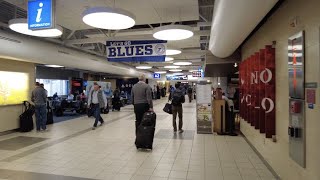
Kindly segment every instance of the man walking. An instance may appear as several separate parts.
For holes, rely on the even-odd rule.
[[[93,90],[91,90],[88,96],[88,106],[91,106],[92,110],[94,113],[95,121],[92,130],[95,130],[97,126],[98,122],[99,121],[101,122],[100,126],[102,126],[104,122],[103,118],[101,116],[101,108],[106,108],[107,106],[107,100],[103,91],[99,89],[101,88],[99,86],[95,81]]]
[[[191,86],[189,86],[187,91],[189,100],[189,103],[193,102],[192,101],[192,96],[193,90]]]
[[[139,82],[134,85],[132,89],[131,95],[131,99],[134,106],[134,110],[136,118],[136,123],[135,121],[136,129],[136,133],[138,128],[142,120],[144,113],[148,111],[153,111],[152,92],[152,91],[151,87],[147,84],[145,82],[146,80],[144,75],[140,75],[142,76],[139,76]]]
[[[177,126],[176,121],[177,113],[179,117],[179,133],[183,133],[183,128],[182,130],[183,122],[182,117],[183,114],[182,103],[186,102],[185,101],[185,96],[183,91],[181,90],[180,83],[176,83],[175,86],[176,89],[170,94],[169,99],[170,101],[171,99],[172,105],[173,123],[174,133],[178,132],[177,131]]]
[[[45,89],[41,87],[39,82],[36,82],[35,87],[36,88],[32,91],[31,100],[34,103],[35,107],[36,125],[36,129],[38,132],[42,130],[45,131],[47,130],[46,126],[47,116],[47,112],[46,108],[47,102],[47,93]]]

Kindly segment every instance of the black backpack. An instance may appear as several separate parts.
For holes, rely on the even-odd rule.
[[[180,103],[184,103],[184,100],[183,96],[184,96],[183,92],[179,90],[175,90],[172,94],[172,105],[176,106],[182,104]]]

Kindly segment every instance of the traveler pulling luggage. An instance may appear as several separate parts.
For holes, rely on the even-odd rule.
[[[146,112],[144,115],[140,125],[139,126],[136,133],[136,139],[135,143],[138,150],[140,148],[145,149],[153,149],[153,142],[155,129],[156,123],[156,114],[153,112]]]
[[[22,132],[27,132],[32,131],[34,127],[33,120],[33,116],[35,112],[35,107],[27,101],[25,101],[23,102],[24,108],[24,112],[19,116],[20,126],[19,130]]]

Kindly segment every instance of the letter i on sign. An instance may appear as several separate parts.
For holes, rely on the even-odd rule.
[[[41,8],[37,9],[37,13],[36,22],[39,23],[40,22],[42,18],[41,17],[42,11],[43,3],[39,3],[39,7]]]

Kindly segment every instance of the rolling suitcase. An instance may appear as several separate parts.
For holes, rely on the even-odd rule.
[[[53,124],[54,123],[53,118],[53,112],[51,107],[48,107],[47,110],[47,120],[46,124],[48,125],[49,124]]]
[[[136,136],[136,140],[135,142],[137,149],[143,148],[141,149],[153,149],[153,142],[155,129],[156,123],[156,114],[153,112],[146,112],[141,122],[141,123],[137,129]]]
[[[35,112],[35,107],[28,102],[26,101],[23,102],[24,107],[24,111],[19,117],[19,121],[20,125],[19,130],[21,132],[27,132],[32,131],[34,127],[33,120],[33,115]]]

